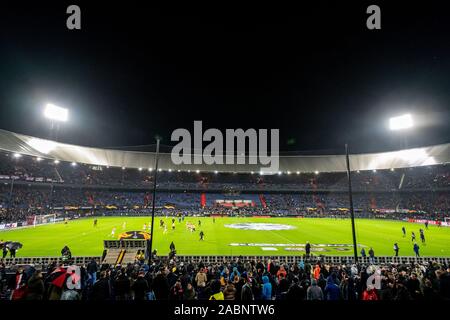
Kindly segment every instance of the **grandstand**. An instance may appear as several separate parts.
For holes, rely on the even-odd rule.
[[[244,264],[276,261],[277,268],[316,262],[323,266],[351,265],[355,261],[352,252],[347,179],[341,155],[280,157],[281,171],[273,174],[261,174],[252,166],[236,165],[232,168],[209,166],[177,167],[169,163],[170,155],[162,154],[162,167],[159,171],[155,204],[156,210],[153,260],[164,265],[172,263],[181,269],[187,264],[200,273],[201,265],[208,265],[211,273],[218,263],[229,268],[237,262]],[[148,241],[135,239],[138,234],[149,231],[151,218],[154,154],[89,148],[42,140],[37,144],[35,138],[0,130],[0,237],[4,244],[16,242],[21,244],[14,257],[4,256],[3,262],[7,268],[32,265],[48,268],[56,264],[86,266],[94,261],[119,273],[122,265],[137,266],[150,259]],[[357,225],[359,263],[366,264],[376,263],[390,268],[396,265],[427,265],[429,261],[442,266],[449,263],[450,251],[448,247],[450,207],[449,144],[418,149],[376,154],[351,155],[353,192],[353,201]],[[429,226],[426,231],[427,243],[421,243],[421,256],[414,254],[409,232],[414,230],[417,235],[426,222]],[[72,251],[70,259],[60,255],[60,249],[67,244]],[[393,255],[392,246],[396,241],[401,248],[399,257]],[[362,255],[363,249],[368,253],[372,246],[377,254],[375,258]],[[169,245],[173,241],[176,245],[176,256],[170,256]],[[199,243],[199,231],[205,231],[206,239]],[[402,238],[401,229],[405,225],[409,234]],[[305,245],[311,242],[311,252],[305,252]],[[41,146],[51,144],[52,149],[43,151]],[[127,237],[119,239],[118,235],[127,233]],[[161,221],[167,226],[166,230],[159,225]],[[186,223],[196,228],[185,228]]]

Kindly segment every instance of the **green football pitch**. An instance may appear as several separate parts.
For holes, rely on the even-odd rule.
[[[346,219],[280,218],[216,218],[214,223],[213,218],[199,218],[189,217],[181,222],[176,221],[174,231],[171,227],[171,218],[156,217],[154,229],[154,246],[160,255],[168,253],[171,240],[175,243],[178,255],[299,255],[304,253],[304,244],[308,241],[312,244],[314,253],[328,255],[352,255],[352,241],[350,220]],[[142,231],[145,222],[148,226],[150,217],[98,217],[98,227],[93,226],[93,218],[74,220],[65,223],[58,223],[5,231],[0,231],[0,239],[7,241],[19,241],[24,247],[17,252],[17,256],[59,256],[61,248],[67,244],[70,248],[74,256],[101,256],[103,248],[103,239],[116,239],[120,233],[127,231]],[[415,232],[422,256],[450,256],[450,228],[431,226],[425,231],[426,243],[422,244],[419,238],[419,229],[425,225],[396,221],[356,219],[358,251],[363,247],[368,251],[372,246],[376,255],[393,255],[393,243],[398,242],[401,256],[414,256],[413,245],[410,232]],[[169,225],[166,234],[159,226],[160,218]],[[196,224],[196,232],[187,231],[186,222]],[[201,229],[205,235],[204,241],[200,241],[199,233]],[[403,237],[401,227],[406,226],[407,236]],[[114,238],[111,234],[113,226],[117,228]],[[201,227],[197,226],[201,220]],[[126,227],[122,229],[125,221]]]

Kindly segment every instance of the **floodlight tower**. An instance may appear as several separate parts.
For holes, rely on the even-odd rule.
[[[399,115],[401,116],[391,117],[389,120],[389,129],[392,131],[400,131],[401,137],[400,149],[407,149],[408,147],[407,135],[408,129],[412,128],[414,125],[414,123],[412,115],[408,113],[409,114]]]
[[[147,246],[149,261],[149,265],[153,260],[153,251],[154,229],[154,224],[155,210],[156,200],[157,178],[158,169],[159,155],[159,151],[161,138],[160,136],[156,136],[155,138],[157,143],[156,145],[155,160],[155,167],[153,181],[153,190],[152,205],[151,226],[150,238],[148,242],[148,248]]]
[[[50,103],[49,103],[45,106],[44,113],[44,117],[45,117],[50,120],[51,124],[50,131],[50,139],[53,140],[57,141],[58,137],[58,134],[61,122],[67,122],[68,120],[68,109],[60,107]]]

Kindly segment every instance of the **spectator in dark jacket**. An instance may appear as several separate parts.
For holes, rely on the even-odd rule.
[[[303,287],[299,285],[299,279],[296,277],[293,278],[293,283],[289,288],[286,295],[286,299],[289,300],[304,300],[305,298],[305,291]]]
[[[31,277],[28,281],[28,287],[26,297],[27,300],[42,300],[44,296],[45,287],[44,286],[43,276],[41,271],[36,271]]]
[[[251,283],[249,278],[245,277],[246,278],[243,278],[245,283],[244,284],[241,290],[241,300],[244,301],[250,301],[254,300],[253,289],[252,291]]]
[[[340,290],[338,286],[335,281],[333,274],[327,278],[327,284],[324,291],[325,299],[328,300],[340,300]]]
[[[116,300],[128,300],[129,298],[131,283],[130,285],[130,280],[127,275],[125,269],[122,269],[118,274],[114,282],[114,288],[115,296]]]
[[[152,287],[156,298],[158,300],[167,300],[169,295],[169,286],[168,282],[166,278],[162,272],[159,272],[153,281]]]
[[[109,278],[107,275],[106,271],[102,271],[100,274],[100,279],[93,285],[92,294],[92,300],[102,301],[111,299],[110,298],[111,291],[110,288]]]
[[[134,293],[134,300],[139,300],[137,301],[145,300],[145,296],[146,294],[149,290],[149,286],[147,281],[145,278],[145,273],[141,271],[138,276],[136,280],[132,285],[132,289]]]
[[[90,281],[91,285],[95,283],[97,279],[98,265],[95,259],[92,259],[87,266],[87,271]]]

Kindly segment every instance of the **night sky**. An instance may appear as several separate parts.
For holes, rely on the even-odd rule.
[[[420,5],[397,1],[383,2],[341,1],[332,3],[315,1],[315,5],[277,8],[260,4],[249,9],[224,2],[221,7],[161,7],[143,6],[143,1],[128,1],[108,6],[108,1],[95,7],[89,2],[70,2],[58,1],[56,5],[34,0],[33,4],[3,4],[0,13],[0,128],[45,138],[49,133],[49,124],[41,115],[44,104],[50,102],[70,109],[70,121],[61,128],[59,141],[92,146],[112,147],[154,144],[154,135],[162,135],[164,144],[171,145],[170,134],[176,128],[192,129],[194,120],[203,120],[204,128],[280,128],[280,148],[285,151],[342,152],[347,141],[355,153],[397,149],[402,137],[387,130],[387,118],[410,111],[414,116],[418,127],[407,133],[409,146],[420,146],[450,142],[450,22],[448,11],[438,1]],[[82,11],[82,31],[71,31],[66,28],[66,9],[69,4],[79,4]],[[366,9],[369,4],[380,4],[382,15],[382,30],[366,29]]]

